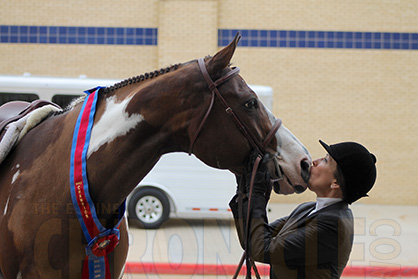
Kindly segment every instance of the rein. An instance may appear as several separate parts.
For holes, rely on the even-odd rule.
[[[75,126],[72,143],[71,154],[70,177],[70,186],[72,201],[85,238],[87,242],[86,251],[86,256],[83,265],[82,279],[91,279],[96,278],[107,279],[111,279],[109,264],[107,255],[112,252],[119,242],[119,227],[125,211],[125,201],[119,208],[119,220],[115,227],[107,230],[100,222],[97,215],[94,204],[90,196],[87,174],[86,163],[86,155],[88,150],[94,119],[96,109],[96,105],[99,92],[102,87],[98,87],[89,91],[85,91],[88,95],[85,99]]]
[[[256,274],[257,279],[261,279],[256,266],[250,255],[250,236],[249,232],[250,228],[250,221],[251,201],[253,189],[254,182],[257,170],[262,158],[258,156],[255,161],[253,167],[251,175],[250,186],[250,190],[248,194],[247,216],[246,219],[247,220],[245,229],[244,230],[245,245],[245,249],[243,253],[241,265],[238,265],[235,275],[240,270],[244,259],[246,260],[246,264],[247,272],[246,277],[251,279],[251,266]],[[243,197],[241,194],[239,198],[240,207],[242,208],[243,201]],[[232,277],[234,279],[237,277]],[[241,210],[240,215],[242,214]]]
[[[245,238],[245,250],[233,277],[234,279],[238,276],[245,258],[247,269],[247,278],[251,278],[251,268],[253,268],[257,278],[261,278],[254,262],[251,258],[249,249],[250,243],[249,228],[252,190],[256,173],[262,157],[266,152],[266,148],[270,141],[274,138],[275,134],[282,124],[282,119],[277,119],[269,132],[264,140],[260,142],[233,110],[222,96],[217,87],[239,73],[240,69],[236,67],[226,74],[215,81],[212,80],[208,72],[203,58],[198,59],[198,64],[204,78],[212,94],[209,106],[191,141],[189,148],[189,155],[191,155],[193,148],[195,142],[212,109],[214,103],[215,95],[217,96],[226,108],[225,111],[233,120],[240,131],[247,139],[253,148],[259,154],[254,163],[253,169],[251,174],[250,191],[248,199],[247,219],[245,231],[244,230]],[[241,209],[243,204],[242,196],[240,194],[239,203]],[[280,173],[280,169],[276,166],[279,173]]]

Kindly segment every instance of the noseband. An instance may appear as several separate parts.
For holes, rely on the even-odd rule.
[[[218,79],[214,82],[211,78],[208,72],[203,58],[198,59],[198,64],[204,78],[207,83],[209,88],[212,93],[210,104],[202,120],[191,141],[189,149],[189,155],[192,153],[193,147],[196,140],[212,109],[214,103],[215,95],[217,96],[225,107],[225,111],[233,120],[236,125],[240,131],[247,139],[253,148],[258,151],[259,155],[264,155],[266,151],[266,148],[270,141],[272,140],[282,123],[281,119],[277,119],[272,128],[269,132],[264,140],[261,143],[257,138],[240,119],[220,93],[217,87],[231,78],[239,74],[240,70],[238,67],[233,68],[232,70]]]

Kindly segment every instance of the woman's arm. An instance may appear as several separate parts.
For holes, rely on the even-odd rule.
[[[265,207],[262,203],[263,197],[253,196],[254,206],[251,215],[250,228],[251,246],[250,251],[251,255],[254,260],[274,265],[282,265],[286,264],[289,267],[308,266],[318,266],[331,263],[337,264],[339,257],[349,254],[351,251],[345,251],[346,247],[352,247],[341,244],[350,238],[351,231],[347,225],[351,222],[345,222],[337,217],[339,215],[318,215],[314,218],[310,218],[302,219],[298,225],[293,226],[285,231],[275,234],[271,233],[271,227],[267,221]]]

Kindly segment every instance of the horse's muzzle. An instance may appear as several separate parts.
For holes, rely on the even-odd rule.
[[[283,179],[287,180],[287,184],[291,186],[294,189],[295,193],[303,193],[307,188],[303,186],[298,184],[293,184],[285,174],[282,168],[279,163],[279,160],[277,156],[272,154],[266,154],[263,159],[263,162],[272,161],[274,166],[274,171],[271,171],[271,183],[273,188],[276,193],[280,194],[280,184]],[[307,184],[309,180],[310,176],[310,164],[308,160],[302,160],[300,163],[300,175],[303,181]]]
[[[302,160],[300,164],[301,164],[301,176],[304,182],[307,183],[308,183],[310,176],[310,165],[308,161],[309,160]],[[304,192],[306,189],[307,188],[300,185],[295,185],[294,188],[296,193],[299,193],[297,194]]]
[[[296,185],[294,186],[295,192],[299,194],[299,193],[303,193],[306,189],[306,188],[300,185]]]
[[[301,173],[302,179],[303,179],[305,183],[308,183],[310,176],[310,164],[308,160],[302,160],[301,163]]]

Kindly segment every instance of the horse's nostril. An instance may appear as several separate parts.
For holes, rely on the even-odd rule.
[[[308,161],[309,160],[303,160],[302,159],[301,164],[302,169],[309,170],[310,165]]]
[[[295,185],[294,188],[296,193],[301,193],[305,191],[306,189],[306,188],[300,185]]]
[[[301,175],[303,179],[306,183],[308,183],[310,175],[310,165],[308,161],[309,160],[302,160],[300,164],[301,164]]]

